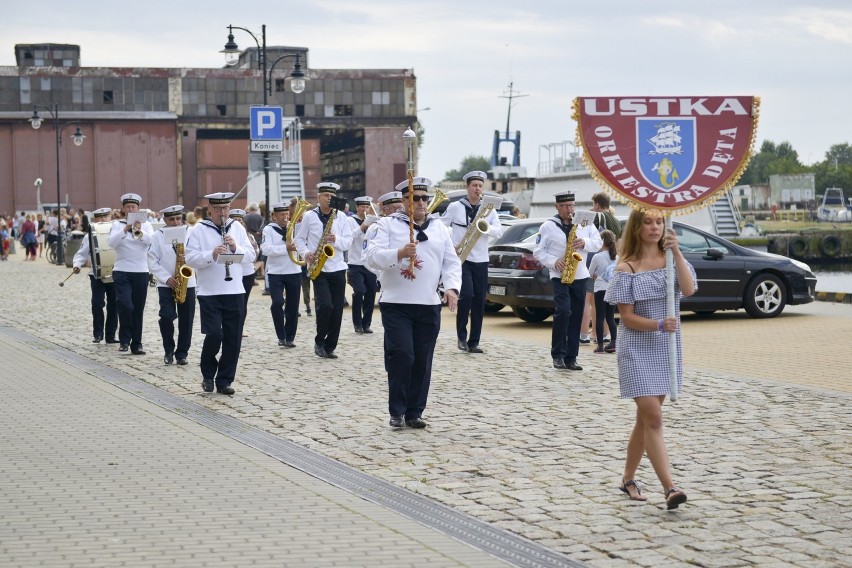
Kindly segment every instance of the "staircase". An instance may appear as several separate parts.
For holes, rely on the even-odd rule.
[[[280,171],[274,171],[274,168],[270,168],[269,176],[270,196],[270,204],[282,202],[287,203],[294,197],[304,198],[304,182],[301,153],[301,125],[298,117],[283,117],[284,128],[283,151],[274,157],[276,163],[280,158]],[[250,171],[248,184],[248,201],[262,202],[265,198],[265,183],[262,172]],[[270,162],[274,159],[270,156]]]
[[[740,217],[738,209],[734,206],[729,192],[726,192],[724,196],[718,199],[711,207],[711,214],[716,234],[722,237],[729,238],[739,236],[740,232]]]
[[[271,196],[272,202],[288,202],[294,197],[304,197],[304,193],[303,188],[304,184],[301,160],[297,161],[281,161],[281,169],[278,173],[278,193],[275,199]]]

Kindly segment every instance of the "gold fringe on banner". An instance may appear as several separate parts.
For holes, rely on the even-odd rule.
[[[659,210],[666,216],[675,215],[684,215],[698,211],[711,205],[734,187],[743,174],[754,154],[754,150],[760,108],[760,97],[752,97],[752,120],[747,152],[745,152],[738,166],[731,176],[726,180],[707,198],[680,208],[659,208],[632,199],[612,186],[598,169],[591,159],[582,134],[582,125],[580,115],[580,98],[576,97],[572,104],[572,118],[577,124],[575,134],[575,146],[581,146],[583,163],[593,179],[600,185],[602,189],[623,204],[640,211]]]

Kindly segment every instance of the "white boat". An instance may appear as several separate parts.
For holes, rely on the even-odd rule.
[[[843,189],[834,187],[836,188],[826,188],[821,204],[817,210],[817,217],[819,221],[836,222],[848,222],[852,221],[852,197],[848,206],[844,197]]]

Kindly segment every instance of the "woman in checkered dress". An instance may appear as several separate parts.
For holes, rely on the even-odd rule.
[[[680,391],[682,369],[678,306],[680,297],[692,295],[696,290],[695,271],[680,252],[675,232],[665,230],[665,220],[659,211],[634,211],[630,216],[622,236],[620,261],[604,300],[618,305],[620,320],[617,339],[617,352],[621,398],[634,398],[637,409],[636,419],[628,444],[624,474],[620,490],[634,500],[646,501],[634,477],[642,458],[646,452],[664,489],[668,509],[675,509],[686,500],[686,494],[675,486],[671,476],[670,465],[663,435],[662,407],[669,390],[668,341],[664,331],[677,333],[677,383]],[[666,317],[665,249],[673,250],[677,298],[675,317]]]

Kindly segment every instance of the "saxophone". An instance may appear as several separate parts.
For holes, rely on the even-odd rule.
[[[181,304],[185,302],[189,280],[194,276],[194,270],[185,263],[185,255],[184,244],[175,242],[173,245],[175,251],[176,257],[175,278],[179,284],[173,291],[173,296],[176,303]]]
[[[470,223],[464,235],[455,248],[461,262],[464,263],[467,257],[482,235],[487,233],[489,228],[489,224],[485,218],[502,202],[502,198],[489,196],[484,196],[483,201],[476,216]]]
[[[336,218],[337,209],[333,207],[330,216],[327,222],[314,252],[314,257],[312,262],[307,264],[306,268],[308,275],[311,280],[315,280],[319,275],[327,259],[333,257],[335,253],[334,247],[330,244],[324,242],[327,236],[329,235]]]
[[[572,244],[576,239],[577,225],[573,223],[566,240],[566,249],[564,258],[565,266],[561,274],[561,283],[571,285],[575,279],[576,273],[579,263],[583,261],[582,256],[573,249]]]
[[[305,200],[299,197],[297,200],[292,218],[288,221],[288,225],[285,233],[286,235],[285,239],[287,244],[292,243],[294,236],[294,232],[296,225],[306,211],[310,208],[310,204]],[[293,263],[299,266],[303,266],[307,263],[299,258],[298,252],[294,251],[288,251],[288,255]]]

